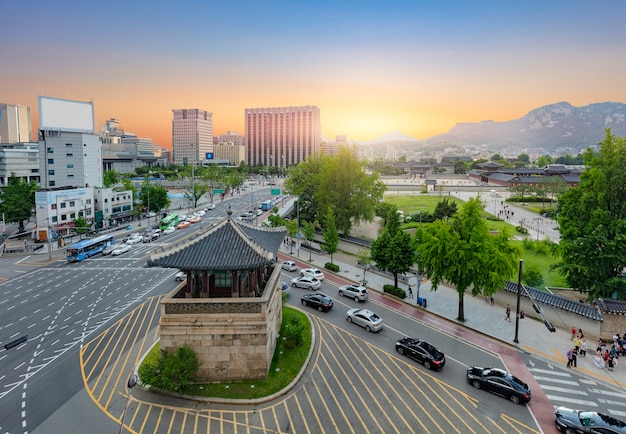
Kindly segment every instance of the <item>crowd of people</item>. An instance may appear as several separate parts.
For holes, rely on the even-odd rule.
[[[610,372],[617,366],[619,357],[626,355],[626,332],[621,337],[619,333],[615,333],[613,337],[613,342],[609,348],[607,344],[603,339],[599,338],[597,343],[596,352],[594,358],[594,364],[599,368],[607,368]],[[581,329],[577,329],[573,326],[571,338],[573,342],[573,348],[567,351],[567,361],[567,368],[577,367],[577,356],[586,357],[588,346],[583,333]]]

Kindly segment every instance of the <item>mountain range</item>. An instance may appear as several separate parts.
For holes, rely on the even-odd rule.
[[[626,137],[626,104],[614,102],[596,103],[581,107],[576,107],[567,102],[560,102],[535,109],[519,119],[500,122],[489,120],[472,123],[458,123],[446,133],[440,134],[421,141],[397,132],[390,133],[366,143],[377,148],[390,145],[408,150],[435,151],[453,147],[464,149],[471,147],[481,147],[499,152],[510,150],[515,153],[534,151],[550,153],[565,153],[576,154],[589,146],[596,145],[605,137],[605,129],[610,128],[613,135]]]

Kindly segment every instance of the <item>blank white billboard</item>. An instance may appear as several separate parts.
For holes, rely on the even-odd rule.
[[[44,130],[90,133],[94,133],[94,110],[92,102],[84,102],[39,96],[39,129]]]

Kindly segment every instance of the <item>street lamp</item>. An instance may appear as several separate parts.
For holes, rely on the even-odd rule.
[[[514,342],[519,344],[518,335],[520,315],[520,303],[522,283],[522,279],[523,259],[520,259],[519,262],[518,280],[517,295],[516,316],[515,333]]]
[[[137,375],[133,374],[129,379],[127,383],[128,390],[128,394],[126,400],[125,406],[122,414],[119,432],[119,434],[123,434],[124,421],[132,390],[136,385],[138,381],[138,379]]]

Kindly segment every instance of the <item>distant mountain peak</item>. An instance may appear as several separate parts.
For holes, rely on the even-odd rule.
[[[373,144],[390,142],[403,141],[418,142],[419,140],[409,136],[397,131],[393,131],[384,135],[367,142],[363,142],[363,144]]]

